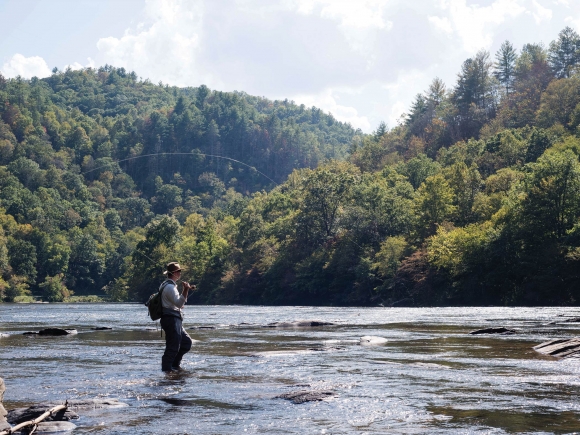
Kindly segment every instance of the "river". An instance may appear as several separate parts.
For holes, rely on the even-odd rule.
[[[350,308],[312,307],[186,306],[185,328],[205,327],[188,331],[195,341],[191,352],[184,359],[185,372],[167,377],[160,370],[160,359],[165,343],[141,304],[0,304],[0,332],[10,335],[0,339],[0,375],[8,385],[4,403],[7,409],[43,402],[79,398],[118,398],[130,407],[81,413],[74,434],[306,434],[571,433],[580,430],[580,359],[558,360],[538,354],[530,348],[547,339],[579,336],[580,324],[551,322],[580,314],[580,308]],[[324,401],[296,404],[275,396],[300,390],[331,391],[335,394]],[[314,319],[337,323],[333,326],[306,328],[263,328],[270,322]],[[76,328],[79,334],[62,337],[25,336],[21,333],[48,327]],[[470,330],[492,326],[502,326],[518,330],[518,334],[505,336],[468,336]],[[359,344],[362,335],[385,338],[387,343],[371,346]],[[114,330],[92,331],[91,327],[110,326]]]

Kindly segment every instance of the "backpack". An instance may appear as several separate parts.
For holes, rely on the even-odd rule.
[[[168,283],[168,281],[165,281],[158,292],[152,294],[149,299],[145,304],[148,308],[149,315],[153,321],[160,319],[163,313],[162,298],[162,292],[165,287]]]

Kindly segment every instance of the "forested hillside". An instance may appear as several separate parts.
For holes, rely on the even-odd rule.
[[[437,78],[425,92],[418,94],[401,124],[390,129],[382,123],[372,135],[363,135],[316,109],[234,93],[218,93],[205,88],[181,89],[147,83],[120,68],[57,72],[45,80],[1,80],[0,167],[0,267],[2,271],[0,290],[5,300],[24,300],[31,292],[48,300],[62,300],[70,294],[97,293],[103,288],[112,300],[144,300],[160,281],[164,263],[176,260],[188,269],[185,278],[197,282],[199,290],[189,300],[198,303],[365,305],[525,304],[530,305],[579,304],[580,295],[580,37],[568,27],[548,46],[530,43],[517,50],[507,40],[496,54],[481,51],[461,65],[456,82],[447,86]],[[228,156],[251,166],[213,157],[207,155]]]
[[[138,244],[138,250],[159,261],[169,259],[167,252],[177,253],[177,258],[190,269],[189,275],[200,282],[196,302],[225,303],[362,305],[525,304],[529,305],[578,304],[580,295],[580,37],[568,27],[547,47],[540,44],[527,44],[518,51],[507,41],[494,56],[484,50],[462,64],[455,83],[448,87],[437,78],[424,93],[418,94],[403,123],[389,130],[383,123],[373,135],[354,138],[348,159],[293,172],[282,186],[256,194],[241,210],[227,214],[191,214],[182,226],[169,217],[148,225],[146,239]],[[133,253],[126,274],[117,282],[112,294],[142,300],[158,272],[141,254]]]
[[[293,169],[315,167],[329,158],[345,158],[356,131],[316,108],[306,108],[287,101],[272,101],[239,93],[216,92],[205,87],[180,89],[139,79],[135,73],[106,66],[98,69],[54,71],[52,76],[41,80],[5,79],[0,74],[0,300],[29,300],[31,294],[53,301],[63,300],[72,294],[98,294],[123,274],[132,271],[127,257],[144,237],[146,225],[168,215],[183,225],[192,212],[207,216],[238,215],[254,192],[269,189],[286,179]]]

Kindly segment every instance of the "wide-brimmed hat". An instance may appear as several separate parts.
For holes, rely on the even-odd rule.
[[[180,263],[174,262],[169,262],[166,267],[166,271],[163,272],[163,274],[173,273],[179,271],[183,270],[182,269],[179,264]]]

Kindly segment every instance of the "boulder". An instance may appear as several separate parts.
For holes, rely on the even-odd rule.
[[[58,405],[53,403],[51,404],[46,404],[34,405],[27,408],[18,408],[10,410],[8,413],[7,419],[10,424],[14,425],[35,419],[45,412]],[[53,415],[47,417],[44,421],[68,421],[74,419],[78,419],[79,415],[69,409],[65,410],[61,410]]]
[[[68,401],[68,408],[46,418],[45,421],[69,421],[80,417],[75,411],[92,410],[104,408],[115,408],[126,407],[129,405],[116,399],[74,399]],[[48,410],[58,405],[54,403],[48,403],[44,404],[34,405],[27,408],[19,408],[8,411],[8,421],[13,425],[21,423],[25,421],[33,420]]]
[[[571,339],[556,339],[545,342],[533,347],[533,349],[539,353],[556,357],[561,358],[576,357],[580,357],[580,338],[573,338]]]
[[[476,330],[469,332],[470,335],[493,334],[511,335],[517,333],[517,331],[503,327],[490,327],[492,328],[488,328]]]
[[[318,320],[298,320],[291,322],[274,322],[264,326],[270,328],[288,328],[307,327],[311,327],[330,326],[335,324],[331,322],[326,322]]]
[[[4,382],[2,378],[0,378],[0,430],[4,430],[10,427],[6,421],[6,419],[7,413],[2,403],[5,390],[6,390]],[[4,427],[2,426],[7,426],[8,425],[8,427]]]
[[[382,337],[374,336],[364,336],[360,338],[360,344],[363,345],[381,345],[385,344],[389,341],[388,340]]]
[[[321,401],[328,398],[332,397],[334,394],[334,392],[330,390],[317,390],[311,391],[304,390],[286,393],[274,397],[283,399],[288,400],[295,404],[300,404],[308,402]]]

